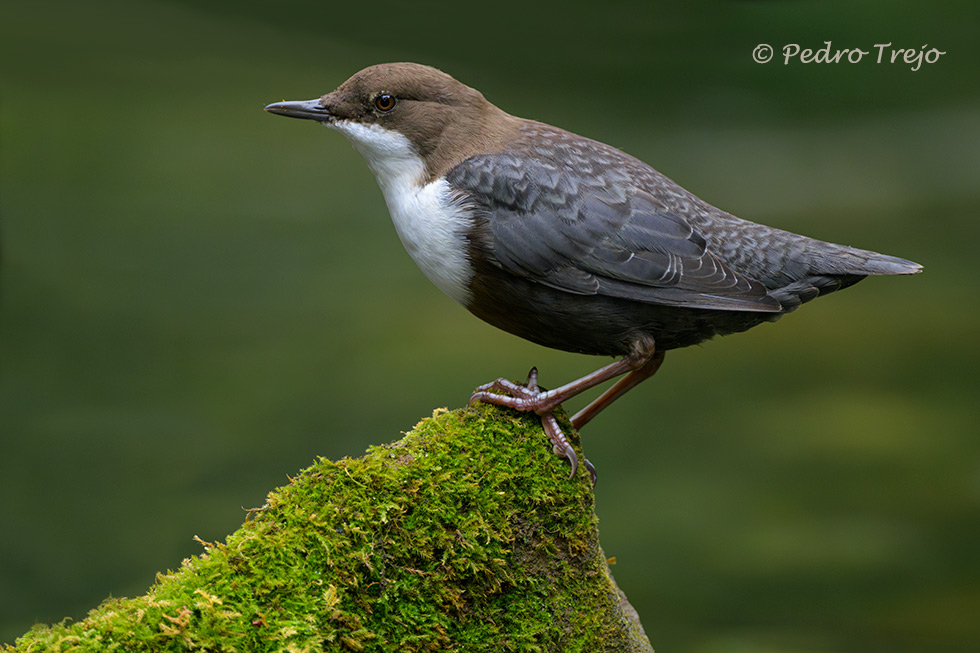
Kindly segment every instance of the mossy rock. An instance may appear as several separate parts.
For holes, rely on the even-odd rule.
[[[583,468],[569,481],[568,462],[552,453],[536,417],[483,405],[450,412],[441,410],[419,424],[399,442],[371,448],[364,457],[333,462],[322,458],[286,486],[273,492],[224,543],[206,543],[203,554],[184,561],[178,571],[161,574],[145,596],[108,600],[81,621],[34,627],[7,651],[214,651],[247,653],[263,651],[652,651],[638,619],[612,578],[599,543],[591,486]]]

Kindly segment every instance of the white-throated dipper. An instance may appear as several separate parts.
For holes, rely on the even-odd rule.
[[[478,387],[471,398],[538,414],[556,453],[568,457],[575,475],[578,459],[554,418],[553,409],[572,396],[617,377],[623,377],[570,420],[579,429],[606,406],[657,371],[667,351],[769,322],[818,296],[852,285],[866,276],[919,273],[921,265],[903,259],[810,238],[743,220],[709,205],[641,161],[613,147],[546,124],[509,115],[486,100],[482,94],[433,68],[409,62],[369,66],[320,99],[269,104],[266,112],[317,121],[344,134],[365,159],[380,186],[399,237],[413,260],[436,286],[487,323],[539,344],[567,351],[622,358],[586,376],[550,391],[539,390],[533,367],[525,386],[503,379]],[[593,483],[596,470],[586,461]]]

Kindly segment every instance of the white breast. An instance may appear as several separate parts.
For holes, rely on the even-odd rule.
[[[464,207],[454,199],[452,190],[444,179],[424,184],[425,166],[409,140],[399,133],[374,125],[366,125],[349,121],[337,121],[326,125],[343,133],[363,156],[376,177],[384,196],[396,230],[406,250],[421,270],[439,289],[458,302],[467,304],[470,297],[469,284],[473,271],[467,256],[466,231],[470,223]]]

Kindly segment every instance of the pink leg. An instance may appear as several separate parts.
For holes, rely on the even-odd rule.
[[[663,362],[665,353],[658,351],[640,367],[629,372],[599,397],[575,414],[571,419],[574,429],[579,430],[605,408],[628,391],[656,373]]]
[[[578,465],[578,458],[553,416],[553,410],[568,399],[623,374],[628,375],[575,417],[579,418],[585,413],[583,425],[610,403],[656,371],[664,355],[655,351],[652,342],[638,344],[631,354],[594,372],[553,390],[541,391],[537,384],[537,368],[532,368],[525,387],[503,378],[477,387],[470,399],[469,404],[479,401],[508,407],[521,411],[532,411],[541,417],[543,427],[551,442],[555,453],[569,459],[572,468],[571,479],[575,475]],[[594,486],[596,477],[594,468],[587,459],[585,463]],[[573,417],[573,426],[578,426]],[[501,395],[494,391],[507,393]]]

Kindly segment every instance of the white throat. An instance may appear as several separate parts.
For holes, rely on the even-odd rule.
[[[444,179],[424,184],[425,165],[410,141],[400,133],[374,125],[367,125],[347,120],[339,120],[326,125],[344,134],[362,155],[378,181],[398,235],[408,253],[430,281],[454,300],[466,305],[470,297],[469,284],[473,271],[468,259],[466,233],[469,223],[466,209],[454,196],[452,189]]]

